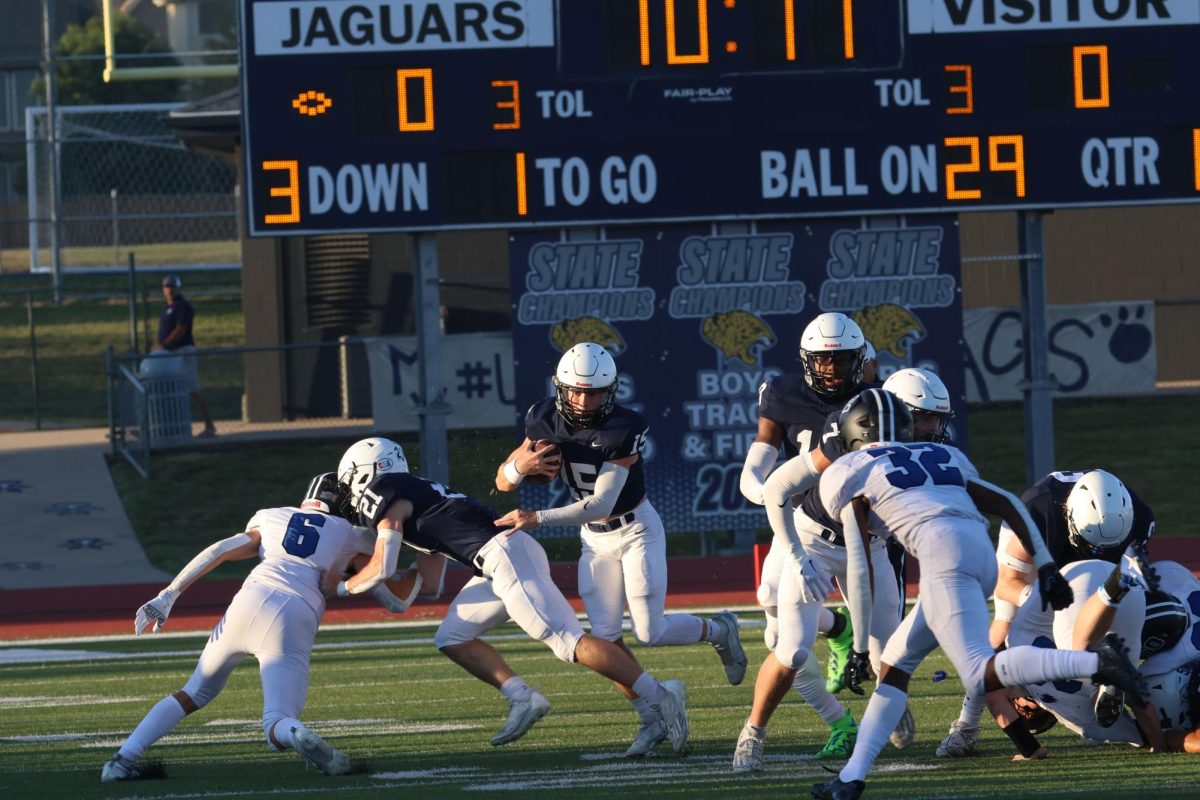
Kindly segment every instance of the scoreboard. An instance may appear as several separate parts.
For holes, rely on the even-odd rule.
[[[257,236],[328,232],[543,227],[639,222],[1176,203],[1200,200],[1200,0],[241,0],[241,88],[248,232]]]

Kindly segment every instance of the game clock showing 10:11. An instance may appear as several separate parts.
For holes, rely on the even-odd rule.
[[[660,221],[1195,202],[1200,193],[1200,9],[1173,4],[1164,19],[1152,2],[1030,4],[1026,20],[995,0],[871,0],[602,0],[554,3],[550,0],[358,0],[352,1],[244,0],[242,94],[250,235],[314,232],[544,226]]]

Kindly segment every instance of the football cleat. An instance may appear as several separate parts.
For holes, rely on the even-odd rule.
[[[830,654],[827,666],[825,687],[830,694],[838,694],[845,686],[845,671],[853,641],[853,632],[850,616],[845,608],[833,609],[833,613],[845,619],[845,626],[839,635],[828,639]]]
[[[851,714],[847,714],[832,724],[829,737],[824,747],[814,755],[814,760],[821,760],[837,758],[842,759],[849,758],[853,751],[857,739],[858,727]]]
[[[894,730],[889,736],[889,742],[897,749],[903,749],[911,745],[915,740],[915,720],[911,711],[911,706],[906,705],[904,712],[899,722]]]
[[[1130,661],[1123,640],[1115,634],[1110,633],[1090,649],[1099,656],[1099,666],[1091,679],[1095,684],[1113,685],[1123,690],[1134,698],[1135,702],[1143,706],[1149,702],[1149,694],[1144,680]]]
[[[135,763],[121,756],[119,751],[103,765],[100,780],[104,783],[131,780],[135,780],[141,777],[140,771],[136,768]]]
[[[659,713],[664,724],[673,749],[678,754],[685,753],[689,732],[689,724],[686,708],[686,690],[684,684],[678,680],[667,680],[662,685],[666,692],[659,708]]]
[[[843,782],[837,777],[823,784],[813,784],[811,791],[811,796],[820,800],[859,800],[865,788],[865,782],[860,780],[848,782]]]
[[[624,758],[634,758],[643,757],[649,754],[660,744],[668,739],[668,733],[664,722],[657,714],[642,719],[636,738],[624,754]]]
[[[502,728],[491,740],[492,746],[499,746],[509,743],[518,739],[526,733],[550,711],[550,705],[547,699],[536,689],[531,689],[530,698],[524,701],[516,701],[508,699],[510,710],[505,724]]]
[[[737,616],[726,610],[715,615],[714,620],[722,624],[725,632],[721,639],[711,642],[721,660],[729,683],[735,686],[740,684],[744,678],[747,667],[747,659],[741,644]]]
[[[940,742],[935,752],[937,756],[942,757],[957,758],[975,755],[979,736],[979,727],[966,725],[959,720],[955,720],[950,727],[948,735]]]
[[[1104,728],[1108,728],[1115,724],[1120,717],[1124,706],[1124,693],[1119,687],[1104,685],[1100,685],[1098,689],[1094,705],[1094,711],[1097,723]]]
[[[351,765],[348,757],[342,752],[330,746],[316,733],[304,727],[294,727],[292,731],[294,748],[298,754],[324,774],[330,776],[343,775],[350,771]]]
[[[764,739],[755,736],[750,730],[749,725],[745,725],[741,732],[735,750],[732,766],[734,772],[747,772],[761,770],[765,767],[764,746]]]

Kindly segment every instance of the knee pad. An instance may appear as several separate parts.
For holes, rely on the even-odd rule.
[[[765,619],[764,642],[768,650],[772,651],[776,648],[778,641],[778,619],[775,607],[770,607],[765,609]]]
[[[651,622],[646,629],[642,629],[641,626],[634,627],[633,631],[636,642],[642,646],[655,647],[660,645],[666,630],[666,624],[665,619],[661,618]]]
[[[803,667],[805,663],[809,658],[811,654],[807,648],[800,647],[790,651],[787,651],[782,647],[777,646],[774,652],[777,659],[786,667],[793,670],[798,670]]]

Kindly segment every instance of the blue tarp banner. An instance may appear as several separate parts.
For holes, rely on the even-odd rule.
[[[552,392],[551,376],[563,350],[581,341],[598,342],[611,350],[622,373],[618,403],[638,409],[650,422],[650,441],[645,452],[648,493],[669,531],[739,530],[766,527],[762,509],[746,502],[737,488],[742,461],[757,428],[757,391],[765,379],[784,371],[799,371],[798,344],[803,327],[820,312],[839,311],[855,318],[877,350],[881,380],[897,368],[919,365],[937,371],[949,388],[956,407],[959,441],[965,441],[963,331],[957,222],[953,216],[908,217],[907,227],[864,227],[860,218],[758,223],[751,234],[715,235],[710,225],[664,225],[605,228],[603,240],[570,239],[561,231],[520,232],[510,235],[514,368],[518,432],[522,432],[524,412],[534,402]],[[522,507],[539,508],[568,502],[565,487],[557,481],[550,488],[522,485]]]

